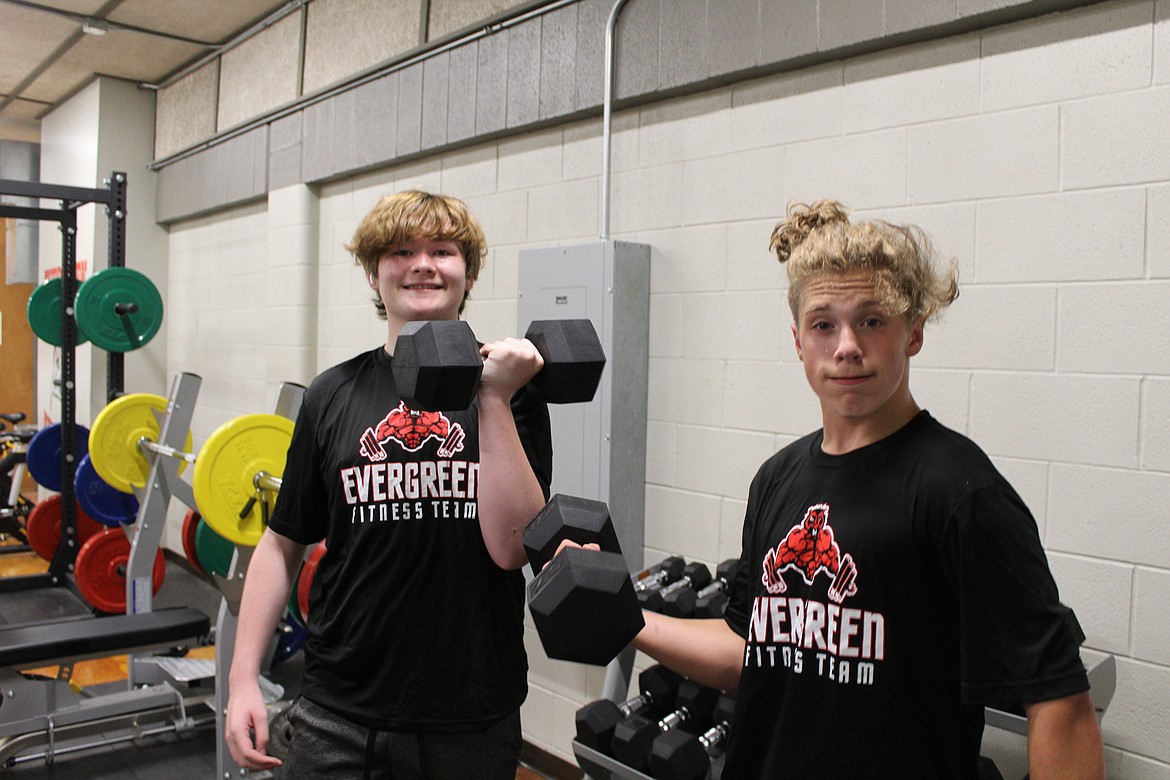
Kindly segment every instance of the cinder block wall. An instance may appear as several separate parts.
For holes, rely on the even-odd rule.
[[[612,236],[652,246],[651,340],[645,559],[675,552],[713,564],[737,554],[747,483],[764,457],[820,424],[818,410],[793,351],[780,268],[767,251],[769,231],[789,200],[835,197],[870,216],[920,224],[961,269],[962,296],[928,334],[910,377],[918,402],[983,445],[1033,508],[1064,600],[1075,608],[1088,635],[1086,660],[1108,651],[1118,657],[1118,690],[1103,723],[1110,778],[1170,779],[1170,348],[1164,325],[1170,294],[1170,1],[1123,0],[821,65],[620,112],[615,119]],[[601,121],[590,118],[446,153],[292,193],[280,188],[263,201],[172,225],[168,367],[200,373],[206,379],[195,424],[197,440],[229,416],[270,406],[277,376],[307,382],[316,372],[384,338],[361,275],[341,247],[379,195],[409,186],[445,191],[465,198],[484,223],[493,250],[467,315],[482,339],[514,333],[517,254],[521,248],[594,239],[599,231]],[[573,710],[601,692],[602,670],[548,661],[530,632],[530,694],[523,712],[527,739],[570,760]],[[276,261],[272,233],[294,223],[318,252],[293,273]],[[301,305],[313,328],[281,358],[272,346],[288,340],[288,318],[268,309],[277,300]],[[1023,775],[1023,741],[991,732],[986,745],[1008,777]]]

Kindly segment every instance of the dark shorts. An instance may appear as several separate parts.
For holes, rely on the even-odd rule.
[[[514,780],[522,741],[519,710],[480,732],[451,734],[380,731],[356,724],[300,696],[289,710],[289,721],[292,728],[291,746],[283,767],[283,777],[289,779],[347,778],[392,780],[479,778]]]

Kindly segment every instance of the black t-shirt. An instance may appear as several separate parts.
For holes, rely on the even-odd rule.
[[[279,496],[269,525],[273,531],[305,545],[325,539],[327,547],[312,584],[303,696],[356,722],[383,729],[449,732],[478,730],[517,709],[527,694],[527,662],[523,644],[524,577],[521,571],[503,571],[492,562],[480,532],[477,502],[479,467],[478,401],[466,411],[415,414],[401,404],[385,350],[380,347],[323,372],[307,390],[295,428]],[[547,498],[553,452],[547,408],[521,390],[512,401],[512,412],[530,464]]]
[[[1021,499],[976,445],[922,412],[893,436],[839,457],[823,453],[821,431],[803,438],[764,462],[750,489],[739,572],[731,588],[726,621],[747,642],[724,778],[974,778],[983,725],[983,706],[1043,701],[1089,689],[1078,649],[1085,636],[1070,609],[1060,604],[1034,521]]]

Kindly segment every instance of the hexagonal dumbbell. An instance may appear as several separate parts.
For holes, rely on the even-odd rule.
[[[614,730],[618,723],[635,713],[642,714],[664,715],[673,707],[675,692],[683,679],[680,675],[660,665],[654,665],[643,671],[639,676],[640,695],[619,704],[606,699],[591,702],[578,710],[575,717],[577,741],[586,746],[610,755]]]
[[[686,560],[678,556],[669,556],[653,566],[640,573],[634,577],[634,589],[637,594],[651,589],[655,589],[675,580],[683,574]]]
[[[718,618],[723,617],[728,601],[728,594],[731,583],[737,574],[740,563],[738,559],[729,559],[720,564],[717,568],[716,579],[713,583],[699,593],[695,605],[694,618]],[[716,590],[711,590],[716,584],[721,586]]]
[[[483,366],[475,336],[465,321],[419,321],[406,323],[397,339],[392,363],[393,373],[400,395],[412,409],[428,411],[459,410],[470,407],[477,390]],[[552,403],[574,403],[591,401],[599,385],[606,359],[595,329],[590,320],[534,320],[525,336],[536,348],[543,358],[544,366],[527,386],[539,399]]]
[[[722,694],[719,698],[713,714],[714,726],[698,736],[678,730],[667,731],[655,739],[651,750],[650,765],[651,774],[659,780],[707,780],[712,764],[712,755],[726,745],[734,707],[734,700],[729,694]]]
[[[648,770],[654,741],[659,735],[685,725],[689,732],[708,728],[719,695],[718,691],[691,680],[684,680],[680,685],[675,698],[676,709],[657,722],[636,714],[617,724],[612,741],[613,757],[637,771],[644,772]]]
[[[644,625],[628,569],[622,556],[607,506],[602,502],[562,495],[553,497],[524,530],[524,544],[535,576],[527,588],[528,604],[544,649],[550,658],[604,666],[630,643]],[[598,543],[601,552],[570,546],[557,554],[558,546],[565,539],[581,544]]]
[[[641,606],[645,609],[657,612],[663,612],[668,599],[677,598],[676,594],[685,589],[694,591],[707,586],[711,581],[711,574],[709,568],[703,563],[693,562],[685,566],[683,576],[668,585],[649,595],[643,601]]]
[[[727,600],[726,590],[738,566],[738,559],[727,559],[717,567],[715,579],[702,588],[684,588],[673,592],[664,597],[663,614],[675,617],[687,618],[698,617],[721,617]],[[699,613],[698,606],[701,601],[704,606],[703,612]]]
[[[635,592],[640,608],[656,611],[661,607],[661,599],[659,592],[664,587],[678,580],[685,572],[685,560],[677,556],[672,556],[663,560],[654,574],[635,583]]]

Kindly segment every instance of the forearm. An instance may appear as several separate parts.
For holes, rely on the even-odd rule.
[[[266,650],[269,646],[277,624],[285,609],[294,578],[305,547],[266,530],[254,552],[245,576],[245,584],[237,621],[236,638],[230,672],[230,684],[256,682]]]
[[[679,619],[651,612],[643,612],[647,624],[634,640],[634,647],[652,657],[667,667],[700,683],[722,690],[733,692],[738,688],[744,653],[744,641],[721,619]]]
[[[1105,774],[1101,735],[1091,696],[1087,692],[1064,698],[1027,705],[1028,725],[1028,754],[1029,776],[1034,780],[1073,778],[1080,780],[1104,780]]]
[[[522,530],[544,505],[544,497],[540,484],[532,470],[519,437],[508,399],[492,393],[481,393],[479,411],[480,465],[478,495],[479,522],[486,547],[494,562],[503,569],[517,569],[527,562],[522,541]]]

